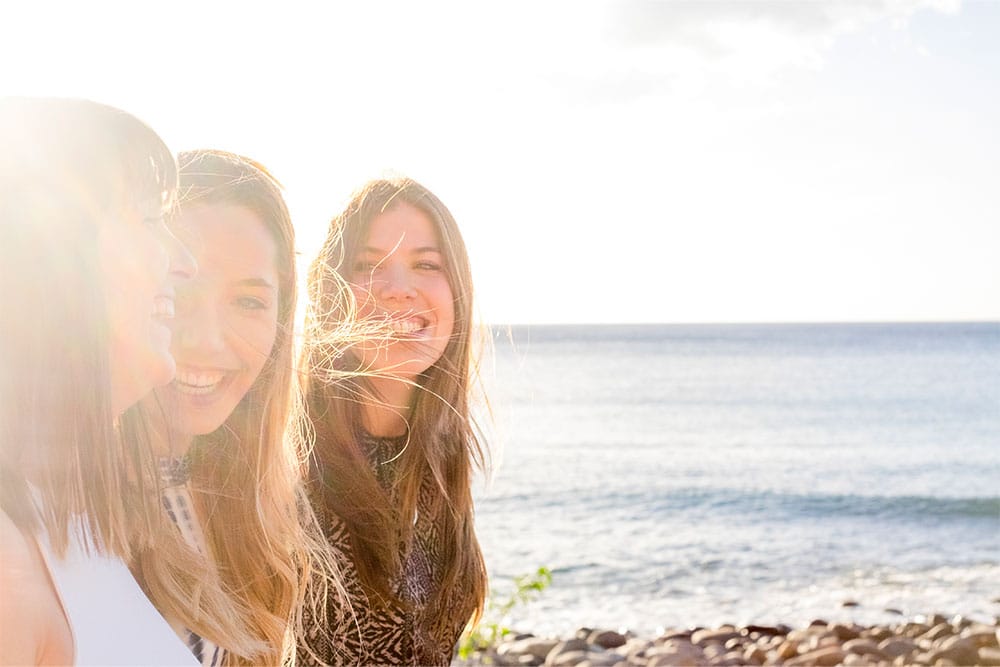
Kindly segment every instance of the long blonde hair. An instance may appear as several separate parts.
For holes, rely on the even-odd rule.
[[[84,548],[130,560],[134,548],[149,547],[157,541],[162,505],[155,486],[154,462],[150,451],[132,448],[116,431],[111,398],[109,323],[101,276],[98,231],[100,220],[120,218],[128,206],[155,210],[169,205],[177,183],[176,161],[161,139],[145,124],[123,111],[85,100],[0,98],[0,281],[0,401],[0,507],[21,529],[33,531],[44,526],[56,554],[63,554],[73,538],[86,528]],[[37,491],[38,506],[32,501],[25,455],[35,458],[30,483]]]
[[[229,665],[292,662],[295,650],[294,636],[307,591],[315,595],[323,587],[305,586],[308,580],[321,581],[333,572],[324,542],[308,504],[300,479],[305,455],[298,425],[290,426],[290,415],[301,414],[293,373],[293,327],[297,289],[294,255],[294,229],[278,183],[261,165],[245,157],[220,151],[203,150],[180,154],[181,206],[224,204],[243,206],[256,213],[274,237],[279,278],[278,331],[271,353],[260,375],[223,425],[211,434],[195,437],[191,450],[191,493],[206,536],[211,562],[197,558],[190,548],[170,562],[158,552],[142,552],[139,565],[153,603],[164,613],[225,648]]]
[[[470,413],[469,398],[473,375],[472,314],[472,280],[467,252],[453,215],[433,193],[410,178],[374,180],[362,188],[332,223],[325,243],[309,272],[310,309],[301,367],[306,375],[306,407],[316,436],[313,499],[341,518],[349,531],[357,572],[370,600],[404,604],[392,593],[392,583],[402,570],[399,544],[412,540],[413,521],[422,485],[429,484],[435,489],[432,520],[439,530],[443,576],[429,603],[432,615],[444,613],[457,591],[468,605],[470,616],[480,615],[488,584],[483,559],[473,525],[472,475],[475,467],[486,467],[486,451]],[[420,377],[408,418],[409,444],[401,454],[395,504],[379,484],[361,444],[364,433],[362,417],[363,403],[378,396],[367,379],[364,364],[352,349],[331,349],[324,333],[348,317],[356,305],[349,290],[343,288],[352,261],[365,243],[373,218],[404,201],[425,213],[434,224],[445,259],[445,271],[455,302],[455,329],[440,359]]]

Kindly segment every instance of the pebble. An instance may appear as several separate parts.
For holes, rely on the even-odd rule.
[[[930,667],[973,665],[1000,667],[1000,621],[993,624],[977,622],[963,616],[918,615],[909,620],[871,626],[815,620],[805,627],[750,625],[739,627],[732,625],[663,630],[658,637],[650,638],[599,628],[581,628],[568,638],[546,638],[523,634],[478,651],[470,659],[453,661],[454,667],[477,667],[489,665],[509,667],[611,667],[669,667],[695,665],[722,667],[741,665],[799,667],[844,665],[848,667],[923,665]]]

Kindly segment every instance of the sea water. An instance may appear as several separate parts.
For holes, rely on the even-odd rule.
[[[508,620],[513,626],[541,633],[565,633],[584,625],[652,632],[661,627],[758,622],[803,623],[815,618],[880,622],[901,614],[940,612],[992,618],[1000,609],[1000,323],[933,323],[929,324],[532,326],[494,329],[494,369],[487,363],[486,382],[494,412],[491,440],[501,449],[493,483],[477,491],[477,528],[498,599],[507,595],[512,577],[546,566],[554,573],[552,585],[533,602],[515,609]]]

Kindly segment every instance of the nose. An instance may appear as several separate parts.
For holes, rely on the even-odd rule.
[[[225,348],[225,335],[217,312],[204,300],[182,287],[176,298],[176,312],[173,325],[173,343],[180,349],[203,352],[215,352]]]
[[[171,277],[176,280],[190,280],[197,274],[198,270],[197,262],[189,250],[173,233],[168,227],[164,226],[162,231],[161,240],[163,246],[167,252],[169,260],[169,272]]]
[[[383,300],[397,300],[404,301],[412,299],[416,296],[416,291],[410,275],[405,267],[397,265],[386,266],[381,276],[382,280],[378,281],[378,297]]]

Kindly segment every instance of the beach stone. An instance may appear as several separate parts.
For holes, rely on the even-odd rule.
[[[534,637],[530,637],[501,645],[497,649],[498,654],[503,655],[509,654],[520,655],[530,655],[544,661],[553,648],[560,642],[556,639],[546,639]]]
[[[543,664],[544,659],[538,657],[530,654],[525,654],[517,656],[517,665],[520,667],[537,667]]]
[[[964,615],[957,614],[951,618],[949,622],[950,622],[952,626],[959,630],[965,629],[973,624],[973,621],[963,616]]]
[[[620,663],[624,662],[622,656],[614,653],[598,652],[590,651],[583,661],[577,663],[578,667],[611,667]]]
[[[861,628],[854,626],[850,626],[840,623],[836,623],[830,626],[830,631],[834,633],[840,641],[846,641],[858,638],[860,636]]]
[[[874,662],[871,658],[871,656],[866,657],[865,655],[854,653],[848,653],[845,657],[842,663],[846,667],[859,667],[874,664]]]
[[[599,631],[595,631],[591,633],[587,639],[589,643],[598,645],[606,649],[612,649],[623,645],[627,642],[625,636],[617,632],[609,630]]]
[[[845,654],[839,646],[829,646],[808,652],[786,661],[785,664],[792,667],[801,666],[810,666],[815,665],[821,667],[831,667],[842,662],[845,656]]]
[[[572,650],[562,652],[555,656],[551,663],[551,667],[571,667],[580,663],[587,659],[589,655],[588,651]],[[544,664],[549,667],[549,659],[547,658]]]
[[[895,658],[907,655],[915,651],[917,647],[916,642],[909,638],[905,637],[891,637],[879,643],[878,648],[888,656]]]
[[[911,638],[915,638],[926,633],[931,629],[929,625],[913,622],[904,624],[900,629],[899,632],[904,635]]]
[[[763,665],[763,664],[767,658],[767,653],[762,647],[750,645],[752,646],[747,646],[742,654],[742,658],[746,664],[759,665]]]
[[[977,652],[978,656],[976,660],[977,664],[989,667],[1000,667],[1000,648],[992,647],[980,647]]]
[[[860,603],[855,600],[851,599],[846,600],[842,601],[841,606],[847,608],[851,608],[860,606]]]
[[[787,639],[776,649],[778,657],[782,660],[790,659],[798,654],[798,642],[790,638]]]
[[[894,615],[902,616],[903,612],[899,609],[897,608],[893,608],[889,607],[891,608],[885,608],[883,611],[886,613]]]
[[[939,644],[937,648],[929,652],[933,664],[939,660],[949,660],[960,665],[968,665],[976,662],[978,655],[978,648],[974,641],[969,638],[952,636],[945,639]]]
[[[951,625],[945,622],[942,622],[935,625],[921,636],[924,639],[928,639],[932,641],[935,641],[943,637],[953,634],[953,630]]]
[[[750,624],[745,626],[740,630],[741,634],[752,635],[753,633],[757,633],[761,635],[770,636],[782,635],[787,634],[787,629],[783,632],[781,628],[773,626]]]
[[[586,653],[588,645],[584,639],[574,638],[557,643],[550,651],[545,658],[545,663],[546,667],[552,667],[557,664],[556,661],[561,654],[573,652],[581,652]],[[558,663],[562,665],[568,663]],[[582,660],[582,658],[576,661]]]
[[[745,664],[742,654],[739,652],[727,652],[711,660],[710,664],[716,667],[738,667]]]
[[[724,647],[728,650],[742,649],[742,648],[746,642],[746,638],[742,636],[737,636],[739,637],[734,637],[728,640],[724,643]]]
[[[654,641],[654,643],[661,644],[667,641],[678,639],[682,639],[686,641],[690,640],[692,636],[692,631],[688,630],[686,631],[670,631],[663,634]]]
[[[883,626],[874,626],[861,632],[861,637],[865,637],[870,638],[877,642],[883,641],[895,635],[890,629]]]
[[[982,624],[975,624],[961,633],[962,636],[973,640],[977,647],[1000,647],[1000,628],[996,629]]]
[[[692,634],[691,639],[692,643],[696,644],[703,647],[711,643],[723,644],[729,640],[741,636],[733,627],[732,629],[704,630],[700,630]]]
[[[586,640],[594,631],[594,629],[585,626],[578,629],[575,634],[575,638]]]
[[[879,649],[875,641],[869,638],[856,638],[845,642],[842,647],[844,651],[851,654],[872,656],[876,659],[880,659],[888,657],[883,651]]]

